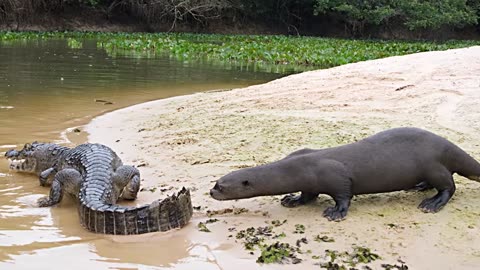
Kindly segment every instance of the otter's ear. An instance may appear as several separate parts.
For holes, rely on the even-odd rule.
[[[248,180],[244,180],[243,182],[242,180],[242,185],[245,186],[249,186],[250,184]]]

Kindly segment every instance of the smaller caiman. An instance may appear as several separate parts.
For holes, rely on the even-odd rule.
[[[162,200],[158,200],[148,205],[133,207],[123,206],[116,204],[118,199],[135,200],[140,187],[140,173],[136,167],[123,165],[121,160],[112,149],[104,145],[86,143],[73,148],[66,147],[55,144],[34,142],[26,145],[19,151],[13,149],[6,152],[4,156],[10,160],[10,169],[20,172],[36,173],[39,177],[40,185],[44,186],[51,185],[50,195],[37,200],[40,207],[52,206],[60,202],[65,193],[70,194],[78,200],[78,210],[81,224],[90,231],[98,233],[122,235],[164,231],[185,226],[192,216],[192,207],[189,189],[184,188],[176,194]]]

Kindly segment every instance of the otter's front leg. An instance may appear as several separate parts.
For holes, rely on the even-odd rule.
[[[330,221],[339,221],[343,219],[344,219],[347,214],[350,204],[351,197],[347,197],[342,196],[338,197],[333,197],[334,200],[336,204],[332,207],[328,207],[328,208],[324,210],[323,215],[325,217]]]
[[[281,204],[282,206],[291,208],[297,206],[306,204],[316,199],[319,193],[315,193],[301,192],[301,194],[297,195],[290,194],[285,196],[281,199]]]
[[[332,175],[328,179],[327,193],[332,197],[335,202],[335,206],[326,208],[323,213],[323,216],[327,218],[330,221],[339,221],[345,218],[347,214],[353,194],[352,191],[352,184],[353,182],[351,177],[347,177],[348,173],[339,171],[336,175]]]

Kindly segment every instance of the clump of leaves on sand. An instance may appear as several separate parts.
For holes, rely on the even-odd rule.
[[[301,262],[301,259],[296,256],[298,249],[287,243],[276,242],[272,244],[266,244],[265,241],[268,238],[281,238],[278,234],[274,236],[273,225],[277,227],[286,222],[272,221],[273,226],[262,226],[256,228],[252,227],[242,230],[237,233],[236,238],[243,240],[245,249],[250,250],[252,255],[256,248],[260,249],[260,254],[256,261],[259,263],[293,263],[295,264]]]
[[[199,222],[197,226],[199,230],[199,231],[206,232],[211,232],[209,228],[205,225],[213,223],[220,221],[217,219],[209,219],[204,222]]]
[[[295,255],[296,249],[289,244],[285,243],[276,242],[276,243],[269,245],[260,245],[261,254],[257,259],[257,263],[279,263],[290,262],[294,264],[299,264],[302,260]]]
[[[352,252],[341,252],[333,250],[325,250],[325,257],[327,258],[327,262],[320,263],[320,267],[325,269],[336,270],[354,270],[358,264],[364,264],[364,269],[370,269],[366,264],[370,263],[376,260],[381,258],[378,254],[374,253],[368,248],[358,246],[354,246]]]

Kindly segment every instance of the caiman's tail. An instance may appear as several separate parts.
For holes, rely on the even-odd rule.
[[[85,202],[81,200],[79,211],[80,221],[83,226],[90,231],[97,233],[124,235],[141,234],[150,232],[165,231],[175,228],[180,228],[186,225],[190,219],[193,212],[190,194],[188,189],[183,188],[179,193],[166,198],[162,200],[158,200],[148,205],[137,207],[126,207],[118,205],[106,205],[100,201]]]

